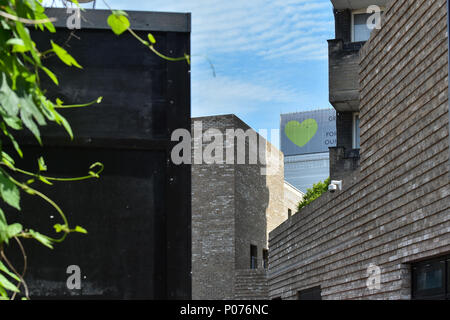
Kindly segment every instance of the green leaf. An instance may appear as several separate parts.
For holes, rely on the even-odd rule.
[[[28,113],[33,116],[37,123],[42,126],[46,124],[45,118],[39,108],[35,103],[33,99],[33,96],[29,94],[24,94],[23,96],[19,96],[19,100],[20,106],[22,110],[21,111],[25,110]]]
[[[17,21],[16,22],[16,29],[19,36],[23,43],[23,47],[24,46],[29,50],[33,49],[33,43],[31,39],[30,34],[28,30],[21,22]]]
[[[113,32],[117,35],[119,35],[126,31],[130,26],[130,23],[128,18],[127,17],[125,12],[121,11],[113,11],[113,14],[110,15],[107,20],[108,25],[110,26]]]
[[[0,284],[0,300],[8,300],[8,296],[6,291]]]
[[[7,229],[8,237],[11,238],[15,237],[17,235],[22,232],[23,228],[21,224],[17,223],[15,223],[10,225],[9,225]]]
[[[15,139],[14,137],[7,129],[4,122],[0,122],[0,127],[5,135],[5,136],[9,137],[16,151],[22,159],[23,153],[18,143]],[[18,130],[22,128],[22,124],[20,120],[16,117],[11,117],[7,116],[0,108],[0,114],[8,125],[13,128]]]
[[[30,52],[35,62],[39,65],[41,65],[41,61],[38,55],[33,42],[30,35],[29,31],[21,22],[17,21],[15,22],[16,26],[16,30],[19,36],[24,42],[26,49],[30,50]]]
[[[38,160],[39,171],[47,171],[47,167],[45,163],[44,158],[41,156]]]
[[[11,206],[19,210],[20,210],[20,195],[19,190],[15,184],[8,178],[2,170],[0,170],[0,195],[6,203],[7,203]]]
[[[1,271],[8,275],[14,279],[18,281],[20,281],[20,278],[15,274],[9,271],[5,265],[0,261],[0,271]]]
[[[18,288],[12,283],[4,276],[1,273],[0,275],[0,286],[1,286],[7,290],[15,292],[19,292]]]
[[[74,230],[74,232],[77,232],[86,234],[88,233],[86,229],[85,229],[80,226],[76,226]]]
[[[0,104],[7,113],[8,115],[13,116],[17,116],[19,109],[18,104],[19,106],[19,99],[17,95],[10,87],[7,81],[7,77],[5,73],[2,73],[0,79],[1,83],[0,88]]]
[[[14,168],[13,166],[15,163],[14,159],[5,152],[3,150],[1,153],[1,157],[2,161],[6,163],[6,164],[10,169],[14,170]]]
[[[69,66],[74,66],[82,69],[82,66],[78,64],[78,62],[63,48],[58,45],[52,41],[51,42],[51,43],[53,50],[62,62]]]
[[[56,85],[59,85],[59,82],[57,77],[52,71],[47,68],[43,66],[41,68],[49,77]]]
[[[6,43],[8,45],[16,45],[25,46],[25,44],[23,40],[19,38],[13,38],[9,39]]]
[[[7,41],[6,44],[7,45],[13,46],[13,52],[26,52],[30,50],[31,49],[27,48],[23,40],[19,38],[12,38]]]
[[[30,229],[29,232],[32,237],[47,247],[53,250],[52,239],[40,233]]]
[[[20,119],[19,118],[15,116],[11,116],[8,114],[6,112],[3,108],[0,107],[0,115],[3,119],[6,124],[10,127],[16,130],[21,130],[22,128],[22,123]],[[2,129],[5,135],[8,135],[8,131],[7,131],[6,127],[2,128]]]
[[[42,141],[41,139],[39,127],[37,125],[34,121],[32,117],[32,116],[27,109],[21,109],[20,115],[23,123],[33,134],[39,143],[40,144],[42,145]]]
[[[151,44],[155,44],[156,43],[156,39],[154,37],[150,32],[148,35],[148,38]]]
[[[2,209],[0,209],[0,244],[4,242],[7,244],[9,243],[9,239],[7,229],[8,227],[6,219]]]
[[[23,158],[23,152],[20,147],[18,143],[13,136],[14,135],[8,134],[8,138],[9,136],[11,143],[12,141],[13,146],[15,149],[18,155],[22,158]]]
[[[69,135],[71,139],[72,141],[74,137],[73,135],[73,132],[69,123],[62,115],[58,114],[58,116],[57,120],[62,124],[66,131]]]

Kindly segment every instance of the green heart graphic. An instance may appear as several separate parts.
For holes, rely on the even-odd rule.
[[[297,121],[290,121],[286,124],[285,129],[285,133],[288,138],[295,144],[300,147],[302,147],[308,143],[315,135],[318,129],[318,125],[315,119],[305,119],[301,124]]]

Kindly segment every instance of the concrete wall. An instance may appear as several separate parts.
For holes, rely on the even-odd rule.
[[[286,181],[284,184],[284,210],[283,215],[285,219],[288,215],[288,210],[290,209],[292,214],[293,214],[298,211],[297,210],[298,205],[302,200],[304,195],[305,194],[300,191],[288,183]],[[268,230],[271,231],[275,228]],[[285,220],[284,218],[282,222]]]
[[[361,103],[361,171],[354,173],[344,181],[343,190],[334,194],[327,193],[270,233],[269,272],[270,297],[294,299],[297,291],[321,285],[323,299],[409,299],[411,294],[410,281],[410,262],[450,252],[450,217],[448,87],[447,11],[445,0],[423,1],[396,0],[391,2],[387,9],[382,30],[375,30],[361,52],[360,71]],[[371,263],[381,267],[381,289],[373,290],[366,286],[368,268]]]
[[[272,145],[268,145],[267,148],[270,148],[272,153],[277,154],[279,166],[277,172],[271,175],[266,176],[266,186],[269,191],[269,201],[266,213],[267,224],[266,229],[266,240],[265,249],[268,249],[268,245],[269,233],[287,219],[287,210],[285,210],[285,202],[284,159],[283,153],[282,153]]]
[[[339,39],[334,40],[328,40],[329,56],[329,101],[338,112],[358,111],[359,103],[358,65],[359,59],[359,50],[362,44],[363,43],[346,43]]]

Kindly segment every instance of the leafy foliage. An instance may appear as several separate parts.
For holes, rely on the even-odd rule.
[[[130,24],[127,13],[121,10],[112,10],[112,14],[108,18],[107,22],[113,31],[118,36],[127,31],[140,42],[144,45],[148,47],[152,52],[161,58],[165,60],[174,62],[186,60],[187,63],[190,64],[190,56],[186,54],[182,57],[175,57],[177,58],[170,57],[161,53],[155,48],[156,40],[154,36],[150,32],[148,35],[149,42],[143,39],[130,28]]]
[[[19,291],[21,284],[25,290],[25,297],[28,297],[28,291],[23,277],[25,270],[20,275],[10,263],[5,254],[4,247],[13,239],[17,241],[25,258],[25,253],[19,238],[34,239],[50,249],[57,243],[63,241],[70,232],[87,233],[80,225],[70,229],[68,220],[59,206],[47,196],[30,186],[37,181],[51,185],[53,181],[79,181],[98,177],[104,169],[102,163],[93,163],[86,176],[74,178],[61,178],[45,176],[41,173],[48,170],[43,157],[37,160],[38,173],[33,173],[16,167],[14,158],[2,150],[2,139],[9,139],[19,157],[24,156],[19,144],[15,139],[13,133],[19,130],[28,129],[42,146],[40,127],[52,122],[62,126],[73,140],[73,134],[69,123],[58,111],[58,109],[86,107],[101,102],[102,97],[88,103],[73,105],[66,105],[58,98],[54,101],[49,100],[40,86],[40,77],[44,75],[50,78],[55,84],[59,86],[59,78],[43,63],[50,54],[56,55],[64,64],[78,68],[83,68],[66,49],[51,40],[46,49],[37,48],[30,35],[29,27],[52,33],[56,32],[52,19],[46,16],[41,0],[0,0],[0,135],[0,174],[0,198],[11,207],[20,210],[20,192],[24,192],[41,198],[52,206],[58,213],[63,222],[54,225],[55,233],[62,233],[61,238],[53,238],[34,230],[25,228],[19,223],[8,224],[5,214],[0,207],[0,300],[10,299],[9,292],[13,293],[12,300]],[[127,31],[160,58],[170,61],[184,61],[190,64],[190,56],[186,54],[177,58],[169,57],[156,50],[155,46],[157,42],[153,34],[148,34],[148,41],[141,38],[131,28],[127,13],[119,10],[113,10],[107,21],[115,35],[120,35]],[[18,173],[31,177],[25,182],[17,181],[13,174]],[[69,0],[77,6],[78,0]],[[18,281],[17,285],[11,281]]]
[[[321,181],[315,184],[314,184],[312,188],[308,188],[306,193],[302,200],[298,205],[297,210],[299,211],[304,207],[308,205],[316,199],[318,198],[324,193],[328,191],[328,187],[330,183],[330,178],[328,178],[322,182]]]
[[[130,23],[128,18],[126,17],[128,16],[126,12],[118,10],[116,10],[108,17],[107,21],[113,32],[117,35],[119,35],[126,31],[130,27]]]
[[[88,176],[74,178],[58,178],[45,176],[41,173],[47,171],[47,167],[42,157],[37,160],[38,173],[32,173],[16,167],[14,158],[3,150],[3,139],[9,139],[19,157],[24,156],[19,144],[14,137],[14,133],[19,130],[29,130],[42,146],[40,127],[53,122],[63,127],[71,138],[74,138],[68,121],[58,112],[58,108],[83,107],[102,102],[100,98],[90,103],[70,106],[66,105],[59,99],[52,101],[47,98],[40,84],[40,77],[45,74],[58,86],[59,81],[56,75],[44,65],[45,58],[50,54],[54,54],[66,65],[81,68],[83,67],[61,46],[50,40],[46,49],[37,48],[30,35],[29,26],[42,31],[56,32],[51,20],[47,17],[41,4],[42,0],[0,0],[0,130],[1,134],[0,139],[0,197],[4,203],[17,210],[21,210],[20,201],[21,192],[37,196],[50,204],[59,213],[62,223],[54,225],[56,233],[62,233],[61,238],[53,238],[31,229],[27,229],[18,222],[8,223],[4,212],[0,207],[0,300],[9,299],[9,292],[13,293],[12,299],[20,290],[20,285],[24,286],[27,294],[26,285],[21,274],[17,272],[6,257],[4,249],[14,238],[22,249],[19,238],[34,239],[51,249],[55,243],[63,241],[70,232],[88,233],[85,229],[79,226],[71,229],[65,215],[59,206],[45,195],[30,186],[36,181],[49,184],[53,181],[77,181],[94,178],[98,178],[103,169],[103,165],[99,163],[93,164],[89,169]],[[15,178],[16,173],[32,177],[28,181],[22,182]]]

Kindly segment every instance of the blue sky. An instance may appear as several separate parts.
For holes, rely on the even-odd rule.
[[[328,82],[327,39],[334,39],[334,26],[331,0],[126,0],[107,0],[108,4],[115,9],[153,11],[192,12],[192,117],[201,116],[234,113],[255,129],[279,129],[279,113],[320,109],[332,107],[328,101]],[[213,77],[209,64],[204,58],[195,55],[207,55],[215,66],[217,77]],[[106,8],[101,0],[97,0],[97,9]],[[272,141],[277,147],[279,141]]]

